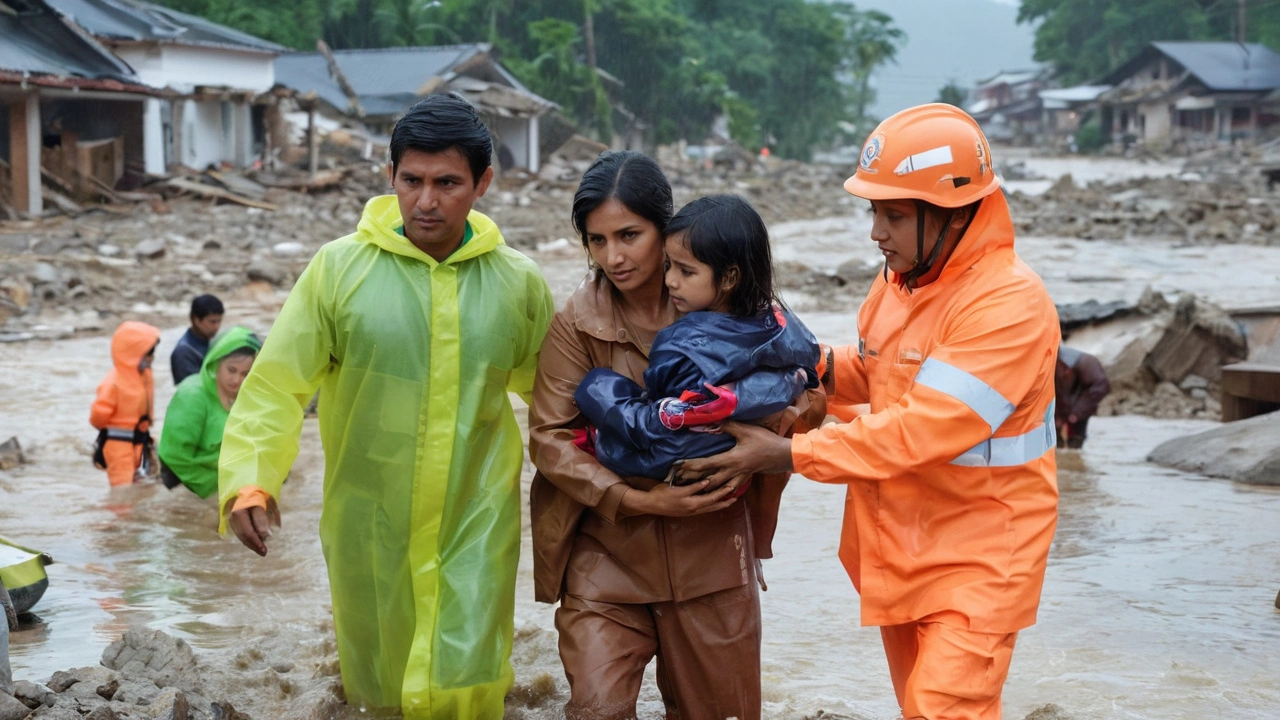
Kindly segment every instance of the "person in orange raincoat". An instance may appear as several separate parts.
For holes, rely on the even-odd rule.
[[[972,118],[951,105],[932,104],[907,109],[882,122],[866,141],[856,173],[844,185],[851,194],[871,200],[874,217],[871,237],[885,256],[884,278],[877,278],[859,312],[857,345],[826,350],[819,369],[836,407],[870,403],[869,412],[787,439],[734,423],[725,427],[739,440],[735,449],[711,458],[685,461],[684,477],[710,477],[710,486],[737,482],[751,472],[795,471],[815,481],[848,485],[840,557],[861,597],[861,623],[880,627],[896,694],[905,718],[1000,718],[1000,698],[1018,631],[1034,624],[1057,513],[1053,372],[1060,339],[1057,312],[1040,278],[1016,256],[1011,215],[992,168],[988,142]]]
[[[90,414],[90,424],[100,431],[95,454],[95,465],[106,470],[111,486],[131,484],[150,449],[149,428],[152,420],[154,390],[151,366],[160,337],[160,330],[151,325],[135,321],[126,321],[120,325],[112,337],[111,349],[114,366],[100,384]]]

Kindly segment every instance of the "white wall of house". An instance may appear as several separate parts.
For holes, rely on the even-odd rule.
[[[115,54],[133,67],[142,83],[156,87],[167,87],[183,92],[191,92],[198,86],[261,93],[274,86],[274,55],[221,48],[173,45],[141,44],[114,48]],[[180,134],[181,157],[177,161],[196,169],[227,162],[240,166],[247,164],[252,156],[252,133],[251,110],[247,102],[228,101],[208,100],[201,101],[177,100],[183,104],[182,127],[172,129],[173,134]],[[145,159],[147,172],[157,174],[165,173],[165,113],[160,103],[169,101],[150,101],[144,117]]]
[[[500,117],[495,120],[493,130],[497,137],[495,138],[500,146],[505,146],[511,151],[515,161],[515,167],[523,168],[532,172],[537,172],[539,167],[538,139],[538,118],[508,118]]]
[[[1165,102],[1139,104],[1138,112],[1144,118],[1143,129],[1143,139],[1145,143],[1158,145],[1169,141],[1171,129],[1171,111],[1169,105]]]

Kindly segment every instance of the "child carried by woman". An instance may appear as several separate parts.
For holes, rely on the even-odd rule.
[[[601,464],[619,475],[667,479],[677,460],[713,455],[728,449],[736,443],[731,435],[712,432],[725,420],[764,423],[788,409],[805,390],[818,387],[819,346],[813,335],[777,298],[773,289],[771,253],[766,226],[754,208],[741,196],[715,194],[692,201],[678,212],[666,227],[666,284],[673,306],[686,315],[657,334],[650,351],[650,365],[643,375],[645,387],[608,368],[595,368],[586,375],[575,392],[575,402],[592,427],[579,431],[576,443],[594,453]]]

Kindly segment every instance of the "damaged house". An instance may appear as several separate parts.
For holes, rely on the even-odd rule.
[[[45,0],[67,20],[95,38],[131,67],[140,83],[167,91],[145,103],[142,125],[145,173],[161,176],[176,165],[200,169],[226,164],[240,168],[252,164],[266,143],[264,117],[266,105],[275,101],[269,93],[275,83],[273,59],[287,48],[206,20],[138,0]]]
[[[1280,55],[1263,45],[1228,42],[1155,42],[1100,81],[1113,87],[1098,97],[1103,130],[1115,140],[1141,142],[1158,148],[1180,143],[1256,140],[1280,134],[1280,104],[1277,92],[1280,88]]]
[[[158,91],[141,83],[130,67],[54,11],[44,0],[0,0],[0,160],[0,219],[18,213],[37,216],[43,211],[45,196],[64,203],[72,197],[92,195],[99,187],[113,188],[131,166],[141,166],[145,154],[144,117],[148,105],[164,101]],[[58,189],[42,188],[45,180]]]
[[[276,82],[304,100],[312,97],[322,115],[364,127],[371,135],[387,137],[400,116],[419,98],[436,92],[457,92],[478,110],[493,135],[497,164],[501,169],[520,168],[536,173],[540,164],[540,117],[558,106],[528,90],[493,57],[491,45],[479,43],[445,46],[350,50],[285,54],[276,58]]]

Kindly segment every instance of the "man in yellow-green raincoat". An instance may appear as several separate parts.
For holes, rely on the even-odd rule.
[[[319,386],[320,427],[326,462],[320,533],[328,570],[345,695],[351,707],[401,708],[407,718],[502,718],[505,694],[511,683],[514,589],[519,552],[522,439],[506,392],[531,392],[537,352],[554,308],[549,290],[534,262],[508,247],[491,219],[470,209],[492,180],[490,135],[471,107],[457,95],[435,95],[416,104],[395,126],[390,146],[393,195],[370,199],[355,233],[323,246],[297,281],[242,389],[226,424],[218,473],[222,532],[230,527],[246,546],[265,556],[269,520],[279,522],[276,504],[281,484],[297,454],[304,407]]]

